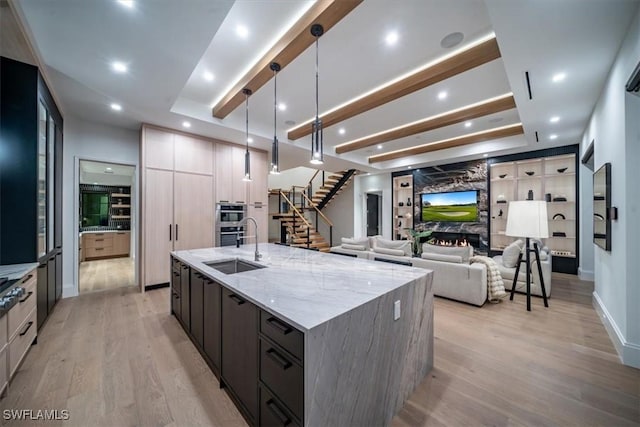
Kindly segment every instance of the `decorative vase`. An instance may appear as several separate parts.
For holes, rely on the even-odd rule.
[[[528,192],[527,200],[533,200],[533,192],[534,191],[530,190]]]
[[[407,204],[405,205],[410,206],[412,205],[410,197],[409,199],[408,197]]]

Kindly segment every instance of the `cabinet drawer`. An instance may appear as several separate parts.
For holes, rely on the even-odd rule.
[[[11,341],[18,332],[19,328],[25,321],[27,317],[36,306],[37,295],[36,282],[35,280],[30,280],[25,288],[25,294],[19,298],[18,303],[11,308],[5,317],[7,317],[8,327],[8,337]]]
[[[8,337],[7,320],[9,318],[5,315],[1,317],[0,318],[0,350],[4,349],[4,348],[8,343]],[[2,367],[3,366],[5,366],[0,364],[0,371]]]
[[[262,333],[270,338],[303,362],[304,344],[304,334],[287,323],[265,311],[261,309],[261,314],[260,329]]]
[[[37,325],[36,324],[36,311],[34,308],[25,321],[20,327],[18,332],[14,339],[9,343],[9,379],[13,376],[17,368],[36,336]]]
[[[288,409],[280,402],[264,387],[260,387],[260,420],[259,425],[267,427],[296,426],[300,426],[298,424]]]
[[[83,247],[84,249],[88,248],[101,247],[112,247],[113,245],[114,237],[112,233],[106,234],[108,233],[103,233],[99,234],[90,234],[84,235],[84,242]]]
[[[107,257],[113,255],[113,252],[112,247],[91,247],[84,249],[85,253],[85,258]]]
[[[260,378],[263,383],[267,385],[292,413],[300,419],[302,419],[304,399],[304,392],[303,388],[304,380],[304,375],[302,367],[289,355],[278,346],[274,345],[264,338],[260,338]]]

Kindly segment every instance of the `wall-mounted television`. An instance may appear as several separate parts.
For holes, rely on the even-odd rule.
[[[473,190],[469,191],[463,191],[420,194],[421,208],[421,221],[426,222],[474,222],[478,221],[478,190]]]

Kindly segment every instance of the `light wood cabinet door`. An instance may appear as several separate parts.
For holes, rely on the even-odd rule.
[[[256,221],[258,230],[257,231],[258,243],[264,243],[268,242],[268,206],[265,204],[260,207],[253,206],[249,206],[247,211],[248,217],[253,217]],[[250,238],[244,240],[244,243],[249,244],[255,244],[255,232],[253,224],[248,224],[245,229]]]
[[[175,250],[181,250],[214,247],[213,230],[214,221],[213,184],[213,178],[210,176],[175,172],[175,183],[174,200],[176,236],[174,246]]]
[[[238,146],[232,146],[232,169],[231,173],[232,179],[231,186],[232,184],[232,202],[236,202],[247,203],[248,199],[248,188],[250,183],[243,180],[244,176],[245,158],[245,149]],[[253,162],[253,157],[251,157],[251,161]]]
[[[175,157],[175,171],[212,175],[213,170],[213,147],[212,142],[184,135],[176,134],[174,139]]]
[[[267,153],[260,151],[251,151],[251,164],[252,180],[249,184],[249,193],[248,202],[252,204],[259,202],[266,205],[268,201],[267,188],[268,190],[268,175],[269,171],[268,166]]]
[[[215,174],[216,202],[224,201],[229,202],[233,200],[233,193],[232,182],[234,178],[232,175],[233,166],[232,161],[232,148],[230,145],[222,144],[215,144]]]
[[[174,134],[156,129],[144,127],[143,133],[144,166],[154,168],[169,170],[173,170],[174,166]]]
[[[169,282],[170,274],[170,253],[173,249],[173,240],[175,231],[173,227],[173,172],[150,169],[146,169],[145,174],[145,187],[144,202],[145,216],[142,222],[144,245],[144,285],[150,285]]]
[[[130,240],[131,236],[130,232],[117,232],[114,234],[113,245],[113,254],[116,256],[128,256],[130,251]]]

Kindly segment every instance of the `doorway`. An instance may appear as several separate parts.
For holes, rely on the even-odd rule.
[[[79,160],[78,247],[78,293],[85,293],[134,286],[136,285],[135,268],[135,166],[87,160]]]
[[[373,236],[380,235],[381,211],[381,194],[378,192],[374,192],[370,193],[366,193],[366,236]]]

